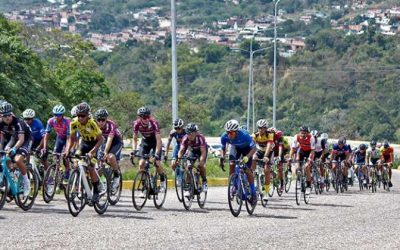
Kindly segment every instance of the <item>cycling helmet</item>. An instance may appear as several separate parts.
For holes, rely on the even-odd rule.
[[[360,144],[359,147],[360,150],[366,150],[367,146],[366,144]]]
[[[301,126],[299,129],[299,131],[303,132],[307,132],[308,133],[309,132],[309,128],[306,126]]]
[[[35,117],[35,111],[32,109],[27,109],[22,113],[22,117],[25,119],[31,119]]]
[[[65,107],[62,105],[56,105],[53,109],[53,111],[52,111],[54,115],[63,115],[65,111]]]
[[[279,131],[274,127],[272,127],[268,129],[270,131],[268,132],[276,133]]]
[[[179,119],[175,119],[173,123],[173,127],[176,128],[182,128],[184,124],[184,121],[182,119],[178,118]]]
[[[3,115],[10,115],[12,113],[13,109],[13,108],[12,104],[9,103],[5,101],[2,104],[1,102],[0,109],[0,114]]]
[[[267,120],[263,119],[261,119],[257,121],[257,127],[260,128],[266,128],[268,127],[268,123]]]
[[[312,136],[317,137],[319,136],[319,132],[316,130],[312,130],[311,133]]]
[[[343,137],[341,137],[340,139],[339,137],[338,144],[343,144],[343,146],[346,142],[346,139]]]
[[[371,148],[372,147],[376,147],[376,143],[377,144],[375,140],[372,140],[370,143]]]
[[[278,130],[279,131],[273,132],[275,133],[275,137],[279,139],[280,138],[283,136],[283,132]]]
[[[140,107],[137,111],[137,115],[141,117],[145,116],[149,116],[151,113],[150,109],[146,107],[142,106],[144,107]]]
[[[239,128],[239,122],[236,120],[230,120],[225,124],[224,129],[227,131],[237,131]]]
[[[79,104],[76,107],[76,113],[79,114],[89,114],[90,110],[90,106],[85,102],[83,102]]]
[[[322,141],[323,140],[327,140],[329,138],[327,133],[322,133],[321,136]]]
[[[71,111],[71,115],[72,117],[76,117],[77,115],[77,106],[73,106],[75,107],[72,107]]]
[[[186,132],[189,134],[193,132],[197,132],[198,130],[198,126],[194,123],[191,123],[187,124],[186,128]]]
[[[389,148],[389,146],[390,146],[388,141],[386,139],[383,143],[383,147],[385,148]]]
[[[99,109],[95,112],[95,118],[98,119],[106,119],[108,116],[109,115],[106,109],[101,108]]]

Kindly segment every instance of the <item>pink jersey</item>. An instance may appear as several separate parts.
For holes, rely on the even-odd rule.
[[[54,129],[57,135],[60,139],[65,140],[70,133],[69,126],[70,128],[70,119],[65,117],[64,116],[60,122],[59,122],[56,117],[53,117],[48,120],[47,125],[45,131],[45,133],[49,133]]]
[[[198,133],[192,142],[192,140],[189,140],[188,135],[185,135],[181,143],[181,149],[185,150],[184,151],[189,147],[194,150],[200,150],[200,148],[205,147],[207,147],[207,144],[205,138],[202,134]]]
[[[103,137],[107,138],[110,134],[111,135],[115,137],[121,138],[121,133],[118,128],[118,126],[115,122],[111,120],[107,120],[106,123],[103,128],[100,128],[102,132]]]
[[[148,138],[155,136],[156,134],[160,134],[160,128],[158,123],[154,118],[150,117],[149,119],[149,123],[146,125],[142,123],[141,119],[138,119],[134,121],[133,126],[133,134],[137,135],[139,132],[141,133],[143,137]]]

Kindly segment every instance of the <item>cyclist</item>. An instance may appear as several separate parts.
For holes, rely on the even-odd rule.
[[[165,163],[168,159],[168,154],[170,145],[174,137],[176,141],[176,143],[172,155],[171,167],[177,176],[181,176],[181,173],[177,172],[176,167],[178,163],[177,158],[181,143],[183,138],[185,137],[186,133],[185,129],[183,128],[184,124],[184,120],[177,118],[179,119],[174,120],[173,125],[174,129],[170,132],[167,144],[166,151],[164,159]],[[180,184],[181,178],[177,178],[178,182],[178,184]]]
[[[178,158],[181,158],[189,147],[190,149],[187,156],[199,159],[199,168],[203,183],[202,186],[203,191],[207,191],[208,187],[207,185],[207,181],[205,165],[207,157],[207,144],[204,135],[198,132],[198,128],[196,124],[190,122],[186,127],[186,133],[188,134],[183,137],[178,154]]]
[[[340,161],[345,164],[342,164],[342,172],[343,180],[347,182],[347,168],[350,163],[349,162],[351,154],[351,147],[347,144],[346,143],[346,139],[343,137],[339,138],[339,139],[337,144],[334,144],[332,149],[330,158],[332,162],[332,167],[333,173],[336,173],[337,162]]]
[[[306,177],[306,182],[307,184],[305,192],[310,195],[311,189],[311,163],[313,162],[315,154],[314,149],[315,151],[315,141],[314,137],[310,133],[308,126],[301,126],[297,135],[295,135],[291,150],[290,156],[291,160],[295,153],[298,167],[300,166],[300,162],[305,161],[303,160],[308,159],[308,161],[305,165]],[[296,147],[298,148],[297,152],[295,151]]]
[[[45,130],[42,122],[37,118],[35,118],[35,111],[32,109],[26,109],[22,114],[23,120],[27,123],[31,130],[32,134],[32,143],[30,147],[31,150],[38,151],[42,149],[43,147],[43,139],[45,134]],[[41,161],[45,170],[47,170],[48,166],[47,161],[43,160]],[[42,155],[43,158],[46,158],[46,156]],[[27,159],[27,162],[29,162],[29,159]]]
[[[52,112],[54,116],[47,121],[47,125],[45,130],[45,134],[43,142],[43,150],[42,154],[46,156],[47,152],[48,140],[51,132],[53,128],[56,134],[56,138],[55,145],[53,151],[55,153],[61,154],[65,148],[68,139],[70,134],[70,122],[71,122],[69,118],[64,117],[65,109],[63,105],[60,104],[53,107]],[[63,161],[65,169],[65,172],[63,180],[63,184],[67,184],[68,182],[70,171],[69,161],[64,159]]]
[[[324,139],[320,138],[320,134],[317,130],[313,130],[312,129],[311,134],[314,138],[315,142],[315,159],[320,161],[320,164],[318,169],[320,178],[320,183],[322,189],[324,187],[323,164],[322,164],[324,161],[326,149],[326,140],[322,140]]]
[[[381,165],[380,168],[382,173],[383,171],[383,166],[382,164],[387,164],[387,166],[389,174],[389,187],[391,187],[393,186],[391,181],[392,173],[391,169],[393,164],[394,155],[394,151],[393,147],[390,147],[389,143],[386,139],[382,144],[382,147],[380,148],[381,156]]]
[[[133,144],[132,142],[133,155],[139,153],[141,156],[149,154],[151,152],[155,153],[154,157],[155,159],[155,164],[157,171],[160,175],[161,184],[160,188],[160,192],[164,191],[166,187],[166,180],[164,172],[160,162],[161,158],[162,141],[161,140],[160,129],[158,121],[151,116],[151,112],[149,108],[145,107],[140,107],[137,112],[138,119],[133,122]],[[141,147],[140,151],[138,152],[137,147],[138,135],[139,131],[143,137],[140,145]],[[146,161],[142,158],[139,162],[140,169],[143,169]]]
[[[235,173],[235,164],[234,160],[238,160],[241,156],[243,161],[247,166],[245,172],[248,178],[252,195],[252,203],[255,204],[257,203],[257,198],[253,174],[251,170],[252,162],[252,157],[257,150],[256,145],[252,138],[246,130],[239,129],[239,122],[236,120],[229,120],[224,127],[225,131],[221,137],[221,143],[222,147],[221,152],[220,165],[223,169],[224,162],[224,158],[226,151],[227,144],[230,144],[229,161],[229,174],[231,175]]]
[[[2,117],[2,121],[0,121],[0,150],[4,149],[11,158],[13,162],[15,162],[17,166],[20,170],[23,177],[23,192],[24,198],[28,196],[30,192],[30,181],[27,174],[27,167],[24,162],[29,156],[29,148],[31,140],[31,131],[28,125],[22,120],[16,117],[13,112],[13,105],[5,101],[0,104],[0,116]]]
[[[121,134],[116,123],[108,118],[108,110],[100,108],[96,111],[95,116],[97,122],[102,132],[104,138],[104,142],[99,151],[98,156],[108,163],[112,168],[114,173],[113,184],[112,186],[113,190],[117,190],[119,188],[120,178],[118,170],[121,153],[123,146],[122,134]]]
[[[273,156],[274,140],[274,132],[268,131],[268,123],[266,119],[261,119],[256,122],[258,130],[259,131],[251,135],[256,145],[257,151],[253,154],[252,169],[254,171],[256,167],[257,161],[259,159],[264,159],[265,163],[264,167],[265,179],[265,188],[263,196],[263,199],[267,201],[268,199],[268,194],[271,180],[270,175],[271,170],[270,159],[271,161]]]
[[[279,169],[278,174],[278,178],[279,178],[281,182],[281,186],[280,187],[282,191],[284,189],[283,172],[283,163],[285,160],[285,155],[289,152],[290,146],[290,145],[287,139],[283,136],[283,132],[272,127],[268,130],[273,133],[274,133],[274,145],[273,152],[274,150],[274,155],[278,157],[279,164],[278,165]],[[291,170],[289,166],[286,174],[291,175]]]
[[[101,130],[97,124],[94,119],[89,117],[90,107],[87,103],[83,102],[78,104],[76,108],[77,113],[77,117],[72,120],[70,124],[70,133],[75,134],[78,130],[81,137],[81,140],[79,144],[79,151],[80,155],[86,155],[90,160],[95,157],[98,150],[104,141]],[[91,179],[93,186],[93,201],[96,202],[99,196],[105,193],[105,188],[99,180],[97,172],[95,167],[91,164],[89,167],[89,171]],[[74,136],[70,136],[67,142],[65,153],[67,155],[69,155],[74,144],[76,139]]]
[[[381,153],[379,148],[377,148],[377,144],[375,140],[372,140],[370,143],[370,148],[367,149],[367,161],[368,165],[377,165],[378,166],[378,170],[380,170],[379,165],[380,163]],[[377,176],[378,180],[381,180],[381,172],[379,171],[377,171]],[[370,166],[368,166],[369,169]]]
[[[356,172],[360,182],[362,181],[364,185],[367,185],[367,170],[365,164],[366,166],[367,152],[366,154],[367,145],[363,144],[360,144],[358,148],[358,149],[355,150],[353,154],[353,161],[355,165],[356,163],[356,168],[355,172]]]

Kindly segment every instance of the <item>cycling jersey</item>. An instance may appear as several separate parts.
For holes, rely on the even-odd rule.
[[[47,125],[45,131],[47,133],[49,133],[54,129],[57,135],[57,137],[61,139],[62,140],[66,140],[66,139],[70,134],[70,124],[71,122],[69,118],[64,117],[60,120],[61,121],[57,120],[57,117],[53,117],[48,120]]]
[[[317,138],[315,142],[315,151],[316,153],[321,152],[326,148],[326,144],[327,142],[326,140],[322,140],[319,138]]]
[[[288,151],[290,147],[290,145],[288,139],[286,137],[282,136],[284,134],[282,133],[276,133],[274,137],[274,150],[275,152],[279,152],[279,147],[281,146],[283,147],[283,151]],[[281,136],[277,136],[280,134],[282,134]]]
[[[75,118],[71,121],[70,126],[70,134],[75,134],[77,130],[84,141],[89,142],[96,142],[97,140],[97,136],[102,135],[102,133],[99,127],[93,118],[89,118],[88,122],[84,125],[78,121],[78,118]]]
[[[185,136],[186,135],[186,131],[184,130],[183,129],[181,133],[177,133],[177,131],[175,130],[171,130],[170,134],[169,135],[169,140],[173,140],[171,139],[174,138],[176,139],[176,143],[179,145],[181,144],[182,140]]]
[[[4,135],[6,141],[8,141],[12,138],[13,138],[17,141],[20,134],[24,134],[24,141],[30,141],[31,137],[31,130],[29,126],[22,120],[14,116],[13,117],[11,124],[7,124],[3,121],[0,122],[0,130],[3,135]]]
[[[122,139],[121,134],[121,133],[118,128],[118,125],[113,121],[108,119],[105,123],[103,127],[101,128],[102,134],[105,139],[107,139],[109,135],[110,135],[114,136],[113,140],[119,141]]]
[[[362,152],[360,150],[356,150],[354,153],[355,159],[355,163],[358,164],[365,164],[366,160],[366,151]]]
[[[367,156],[371,158],[372,159],[380,159],[381,155],[381,153],[380,149],[376,148],[375,149],[369,148],[367,150]]]
[[[386,163],[389,162],[390,162],[394,159],[391,159],[391,155],[395,152],[394,151],[393,147],[385,148],[382,146],[380,149],[381,154]]]
[[[222,149],[225,150],[226,148],[226,144],[228,144],[228,143],[237,148],[242,149],[250,147],[250,148],[254,148],[256,147],[255,143],[252,138],[247,131],[240,129],[239,129],[235,138],[231,139],[229,138],[227,133],[225,132],[223,133],[221,137],[221,141]]]
[[[292,144],[292,148],[300,147],[298,149],[304,152],[308,152],[315,149],[315,140],[313,136],[309,134],[305,137],[307,138],[303,138],[299,135],[296,135]]]
[[[34,118],[31,125],[27,124],[30,128],[32,133],[33,144],[36,145],[38,145],[42,139],[45,133],[44,127],[42,122],[39,119],[35,118]]]
[[[252,134],[252,137],[256,144],[257,149],[265,153],[268,143],[274,143],[274,133],[272,133],[267,131],[265,134],[261,135],[260,132],[259,132]]]
[[[150,117],[149,119],[149,123],[147,124],[143,124],[140,118],[134,121],[133,126],[133,134],[138,135],[139,131],[141,133],[145,140],[155,136],[156,134],[160,134],[160,130],[159,123],[154,119]]]
[[[199,150],[202,148],[206,148],[207,146],[205,138],[202,134],[198,133],[197,134],[194,139],[195,140],[189,140],[189,138],[187,134],[185,137],[184,136],[181,145],[181,150],[185,151],[189,146],[192,150]]]

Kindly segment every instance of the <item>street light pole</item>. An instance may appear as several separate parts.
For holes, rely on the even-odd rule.
[[[252,74],[253,60],[253,56],[252,43],[253,39],[251,39],[250,48],[250,57],[249,74],[249,78],[248,95],[248,100],[247,121],[246,125],[248,130],[250,129],[250,113],[251,97],[252,79]]]
[[[273,127],[277,128],[276,127],[276,72],[277,50],[277,26],[277,6],[280,0],[276,0],[275,4],[274,21],[274,60],[273,79]]]
[[[178,118],[178,102],[177,98],[178,94],[177,73],[177,63],[176,42],[176,7],[175,0],[171,0],[171,39],[172,47],[171,45],[172,61],[172,122],[176,119]]]

